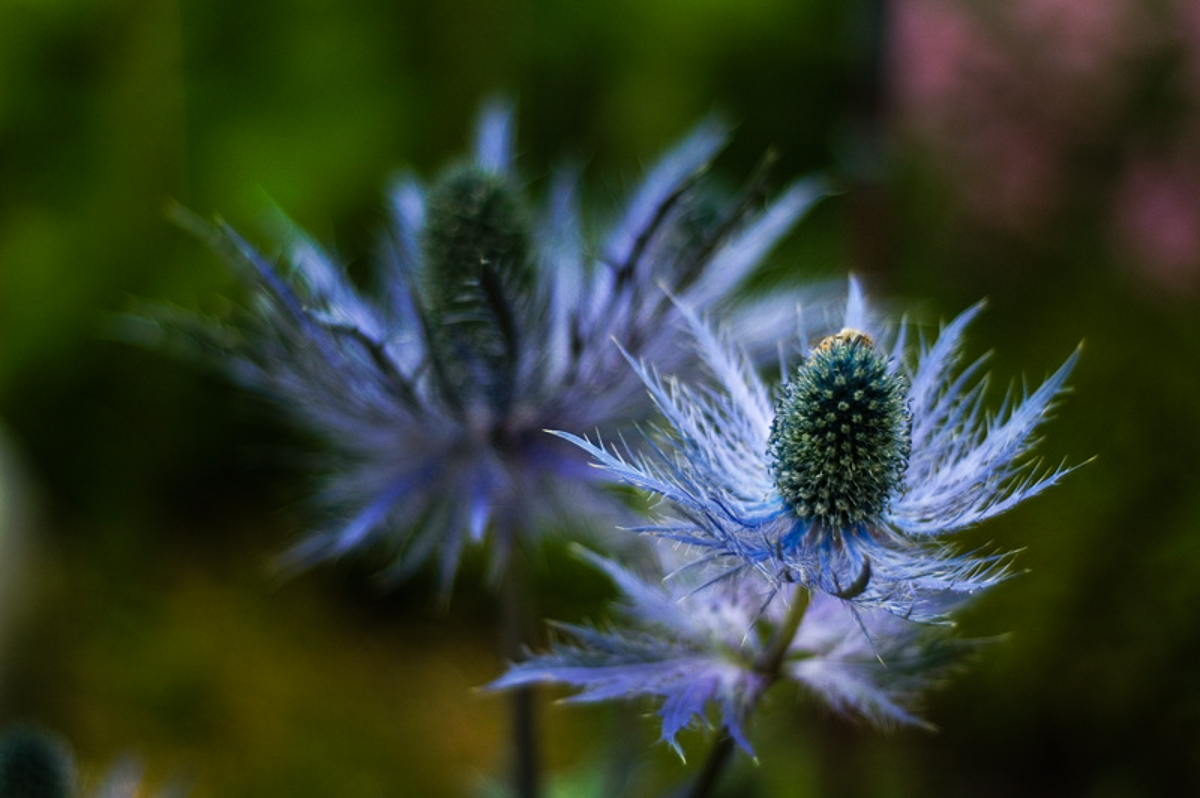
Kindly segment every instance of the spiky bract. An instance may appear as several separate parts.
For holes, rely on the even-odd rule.
[[[751,752],[745,729],[746,719],[763,692],[779,679],[798,682],[829,708],[880,725],[925,725],[914,712],[916,697],[977,643],[952,638],[947,629],[912,622],[878,610],[855,610],[829,596],[814,596],[776,674],[761,670],[763,656],[801,589],[793,585],[773,586],[754,571],[704,587],[702,569],[667,577],[642,577],[608,560],[589,554],[587,558],[613,578],[624,597],[619,627],[603,630],[586,626],[560,625],[567,638],[557,643],[548,653],[514,665],[491,688],[510,688],[534,682],[560,682],[583,689],[569,701],[584,702],[642,697],[659,698],[662,739],[681,752],[676,733],[695,720],[705,720],[709,705],[717,706],[720,722],[743,749]]]

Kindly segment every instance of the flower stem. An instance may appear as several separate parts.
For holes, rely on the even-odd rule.
[[[512,692],[513,752],[513,780],[514,794],[520,798],[537,798],[540,794],[539,754],[537,742],[537,732],[535,698],[534,688],[527,685]]]
[[[768,682],[764,690],[778,679],[783,662],[803,619],[809,604],[809,594],[806,589],[797,588],[785,619],[776,631],[773,639],[756,666],[756,670],[767,678]]]
[[[537,731],[535,691],[531,684],[511,691],[511,723],[512,741],[511,758],[513,795],[517,798],[539,798],[541,793]],[[519,550],[513,550],[510,554],[501,585],[501,622],[503,638],[504,656],[515,662],[525,659],[529,625],[529,604],[528,587]]]
[[[691,790],[688,794],[689,798],[705,798],[710,795],[733,751],[734,741],[727,731],[722,730],[718,738],[710,752]]]
[[[767,648],[755,664],[755,669],[764,679],[759,695],[765,693],[780,677],[783,663],[801,624],[809,603],[809,592],[802,588],[797,588],[786,616],[775,632]],[[709,798],[733,752],[734,741],[724,728],[712,749],[688,796],[692,798]]]

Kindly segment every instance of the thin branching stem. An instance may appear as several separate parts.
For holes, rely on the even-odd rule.
[[[723,729],[709,754],[688,795],[689,798],[705,798],[711,794],[733,752],[734,744],[733,738]]]
[[[809,592],[804,589],[798,589],[786,616],[775,632],[769,645],[755,664],[755,669],[764,679],[762,694],[779,679],[785,659],[799,628],[809,604]],[[723,729],[708,756],[689,793],[689,798],[708,798],[712,793],[732,755],[735,740]]]
[[[778,679],[784,659],[792,644],[809,604],[809,591],[799,587],[792,598],[792,603],[783,622],[776,631],[771,643],[756,665],[756,670],[769,680],[768,685]]]

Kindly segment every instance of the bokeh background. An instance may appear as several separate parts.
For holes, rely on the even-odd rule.
[[[761,762],[742,759],[729,777],[727,795],[898,796],[1157,796],[1200,790],[1200,319],[1200,5],[1192,0],[1012,0],[1003,4],[960,0],[455,0],[387,3],[370,0],[0,0],[0,724],[32,720],[71,739],[85,779],[130,754],[147,763],[149,786],[185,782],[196,796],[449,796],[487,793],[505,773],[504,701],[474,690],[500,673],[493,604],[470,562],[448,607],[439,606],[430,578],[383,591],[353,562],[278,581],[266,566],[305,527],[309,442],[216,374],[114,337],[111,320],[142,297],[215,313],[242,295],[227,266],[163,217],[167,199],[229,219],[265,246],[272,201],[354,264],[369,258],[388,177],[405,166],[429,177],[464,148],[480,101],[501,92],[518,102],[520,164],[535,194],[555,162],[582,162],[594,205],[616,204],[647,162],[714,108],[738,123],[738,136],[715,170],[734,185],[773,147],[779,182],[813,171],[833,175],[846,190],[814,210],[757,281],[783,290],[856,271],[878,295],[932,326],[986,295],[990,307],[974,330],[975,355],[993,349],[998,398],[1008,378],[1039,380],[1084,339],[1084,357],[1040,451],[1050,462],[1094,459],[1056,489],[967,537],[1021,549],[1022,576],[982,600],[964,621],[966,633],[1005,638],[925,703],[938,732],[883,733],[842,720],[781,689],[752,724]],[[691,772],[655,739],[648,709],[552,707],[546,700],[547,753],[559,796],[615,795],[624,772],[634,796],[671,788]],[[534,567],[543,614],[561,619],[602,618],[611,588],[552,545]],[[709,740],[700,730],[685,739],[694,768]]]

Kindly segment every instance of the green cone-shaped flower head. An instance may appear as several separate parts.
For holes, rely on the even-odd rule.
[[[798,516],[823,524],[827,529],[846,529],[869,523],[880,516],[901,483],[911,447],[911,425],[907,402],[908,381],[897,371],[889,370],[888,359],[876,349],[869,335],[848,328],[819,342],[786,386],[778,404],[768,444],[774,479],[785,501]]]
[[[443,351],[445,378],[453,395],[471,395],[497,407],[506,407],[511,399],[518,347],[517,321],[534,288],[535,275],[529,252],[529,219],[521,198],[508,176],[470,164],[449,169],[431,188],[427,197],[426,224],[422,237],[430,308],[436,328],[436,346]]]
[[[428,196],[427,221],[422,243],[428,266],[429,289],[435,308],[443,309],[463,299],[480,280],[483,270],[487,268],[506,281],[521,283],[531,276],[528,261],[529,239],[529,220],[519,194],[506,176],[487,171],[473,164],[451,168],[432,186]]]

